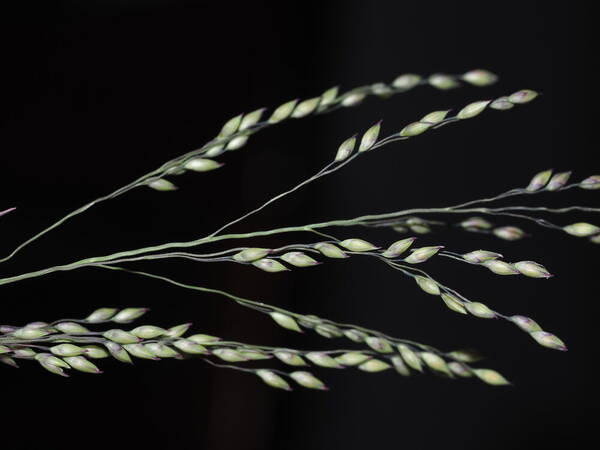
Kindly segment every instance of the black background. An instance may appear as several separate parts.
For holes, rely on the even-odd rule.
[[[327,2],[224,2],[145,0],[23,2],[1,14],[1,49],[0,210],[17,205],[18,211],[0,219],[2,254],[74,208],[117,187],[212,138],[227,118],[244,111],[313,96],[338,83],[345,88],[393,78],[401,73],[461,72],[482,66],[502,76],[497,86],[441,92],[426,86],[386,101],[371,99],[359,107],[285,124],[257,134],[243,150],[222,156],[226,167],[206,174],[186,175],[173,180],[181,189],[170,194],[141,189],[95,208],[34,244],[0,268],[2,277],[124,249],[199,237],[312,174],[332,158],[340,141],[381,119],[387,135],[427,113],[529,88],[545,93],[539,100],[506,113],[494,112],[375,152],[235,227],[242,232],[424,206],[444,206],[522,186],[540,169],[574,170],[575,180],[600,172],[593,140],[597,77],[590,12],[579,2],[472,2],[331,1]],[[297,389],[291,394],[270,389],[253,376],[209,367],[199,361],[137,362],[134,369],[109,360],[100,361],[105,374],[59,378],[26,361],[19,370],[1,367],[1,442],[7,448],[167,448],[246,449],[405,448],[500,449],[569,448],[594,435],[584,423],[598,412],[594,362],[596,355],[597,250],[591,243],[521,223],[534,237],[514,243],[449,230],[420,238],[423,245],[441,244],[459,252],[482,248],[499,251],[510,260],[535,259],[559,275],[547,281],[501,276],[446,260],[431,260],[430,272],[465,294],[502,312],[527,314],[565,340],[571,350],[565,354],[542,348],[507,322],[479,320],[450,312],[395,271],[360,258],[274,275],[234,265],[209,265],[168,261],[135,266],[302,312],[362,325],[448,349],[474,345],[489,356],[483,366],[497,368],[516,386],[496,389],[476,382],[447,380],[426,376],[404,379],[390,372],[370,375],[353,370],[316,372],[333,389],[326,393]],[[164,327],[193,320],[194,330],[248,342],[307,348],[332,348],[343,344],[309,335],[298,336],[274,326],[268,317],[234,306],[218,296],[197,294],[152,281],[92,268],[1,286],[2,324],[85,316],[97,306],[151,306],[145,321]],[[539,196],[533,203],[598,205],[597,192],[573,192]],[[342,229],[340,237],[364,237],[384,246],[399,238],[392,230]],[[266,247],[285,242],[313,242],[312,236],[291,235],[248,242]],[[588,217],[575,214],[554,219],[562,225]]]

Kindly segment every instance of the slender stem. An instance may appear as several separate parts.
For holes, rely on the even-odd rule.
[[[302,319],[304,315],[296,313],[264,303],[255,301],[240,297],[222,290],[207,288],[201,286],[185,284],[169,278],[151,273],[127,269],[122,267],[106,265],[97,265],[96,267],[113,270],[121,271],[157,279],[182,288],[221,295],[243,306],[265,313],[278,312],[288,315],[297,319]],[[368,334],[383,337],[396,342],[400,342],[422,348],[432,349],[439,353],[442,352],[433,347],[416,342],[408,340],[396,338],[377,331],[352,324],[343,324],[331,321],[323,318],[322,321],[333,325],[350,328],[362,331]]]
[[[485,208],[473,208],[456,210],[450,207],[442,208],[421,208],[409,209],[390,213],[366,215],[351,219],[336,220],[300,226],[292,226],[253,232],[228,234],[201,238],[196,240],[184,242],[174,242],[127,251],[124,251],[102,256],[83,259],[69,264],[55,266],[11,277],[0,279],[0,286],[23,280],[33,278],[60,271],[68,271],[101,263],[108,263],[119,259],[176,248],[188,248],[231,239],[242,239],[275,235],[283,233],[313,231],[317,229],[335,227],[347,227],[361,225],[366,225],[370,221],[400,217],[405,215],[420,214],[457,214],[476,213],[517,217],[534,221],[539,225],[561,230],[561,227],[549,223],[541,219],[537,219],[522,215],[513,214],[506,212],[498,212]]]
[[[294,192],[319,178],[331,167],[336,163],[331,162],[322,169],[316,174],[305,180],[294,187],[272,198],[264,203],[260,206],[234,220],[222,226],[211,234],[207,236],[208,238],[213,237],[230,227],[238,223],[256,213],[260,212],[260,211],[276,201]]]

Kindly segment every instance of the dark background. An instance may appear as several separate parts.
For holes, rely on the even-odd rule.
[[[384,118],[383,133],[389,134],[427,113],[529,88],[545,93],[537,101],[506,113],[494,112],[382,150],[309,187],[235,228],[246,231],[423,206],[444,206],[522,186],[540,169],[574,170],[575,180],[600,172],[592,122],[597,99],[590,13],[580,2],[422,2],[360,1],[300,2],[223,2],[147,0],[80,1],[24,2],[0,14],[2,81],[0,101],[0,210],[17,205],[18,211],[0,219],[2,254],[69,211],[210,140],[233,114],[319,94],[336,83],[347,89],[367,83],[391,80],[401,73],[462,72],[482,66],[502,76],[497,86],[441,92],[426,86],[386,101],[370,99],[361,106],[282,125],[257,134],[243,150],[223,155],[224,169],[175,179],[181,190],[167,194],[141,189],[91,210],[32,245],[0,269],[7,276],[124,249],[199,237],[312,174],[330,160],[342,140]],[[250,375],[211,368],[199,361],[137,362],[134,369],[109,360],[100,361],[105,374],[59,378],[26,361],[19,370],[1,366],[2,444],[7,448],[90,448],[321,449],[404,448],[501,449],[570,448],[594,434],[584,423],[597,413],[596,354],[597,248],[585,240],[517,223],[535,236],[515,243],[449,230],[420,238],[423,245],[443,244],[458,252],[481,248],[503,252],[509,260],[535,259],[559,275],[549,280],[505,277],[440,258],[429,263],[430,272],[475,300],[480,300],[502,312],[527,314],[564,339],[571,350],[565,354],[542,348],[505,321],[485,321],[452,313],[400,275],[375,262],[357,258],[275,275],[233,265],[204,265],[171,261],[134,266],[295,310],[362,325],[448,349],[474,345],[489,356],[483,365],[501,370],[516,386],[505,388],[425,376],[404,379],[391,372],[367,374],[354,370],[315,372],[333,389],[327,393],[298,389],[291,393],[272,390]],[[85,316],[98,306],[150,306],[152,310],[143,321],[166,327],[193,320],[194,330],[249,342],[305,348],[331,348],[347,345],[308,334],[300,336],[274,326],[268,317],[232,305],[218,296],[196,294],[154,281],[93,269],[83,269],[1,287],[2,323],[21,324],[31,321]],[[573,192],[539,196],[533,203],[598,205],[597,192]],[[391,230],[342,229],[340,237],[364,237],[385,246],[399,237]],[[315,241],[310,235],[292,235],[248,242],[259,246]],[[564,225],[586,217],[575,214],[554,219]]]

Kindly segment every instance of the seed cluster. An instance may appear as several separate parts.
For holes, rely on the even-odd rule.
[[[287,378],[306,388],[326,390],[325,384],[310,372],[304,370],[288,372],[277,369],[243,367],[240,363],[274,359],[287,366],[341,369],[356,367],[363,372],[379,372],[393,368],[403,376],[429,368],[432,372],[452,378],[474,376],[489,384],[496,385],[509,384],[503,376],[490,369],[471,368],[469,364],[480,359],[474,352],[460,350],[445,354],[431,347],[409,343],[380,335],[370,335],[364,331],[350,327],[339,327],[313,316],[308,316],[298,322],[290,316],[275,312],[270,315],[281,327],[300,332],[300,326],[313,329],[328,338],[344,336],[348,339],[365,347],[359,350],[308,351],[253,345],[223,340],[219,337],[206,334],[195,334],[184,336],[192,325],[188,323],[166,329],[152,325],[142,325],[129,330],[114,328],[103,331],[92,331],[87,327],[110,324],[127,324],[147,313],[147,308],[127,308],[120,311],[114,308],[100,308],[82,320],[60,320],[52,323],[34,322],[22,327],[0,326],[0,361],[17,368],[17,360],[32,360],[51,373],[68,377],[67,370],[96,374],[102,373],[93,361],[111,357],[121,362],[132,363],[132,358],[155,360],[166,358],[182,359],[196,357],[219,367],[226,367],[256,374],[268,385],[291,391]]]

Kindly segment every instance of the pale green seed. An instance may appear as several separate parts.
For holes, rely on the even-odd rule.
[[[232,349],[226,348],[222,348],[220,349],[216,349],[212,351],[214,355],[223,360],[229,362],[238,362],[245,361],[248,359],[237,351]]]
[[[275,110],[267,122],[271,123],[277,123],[286,119],[291,115],[296,105],[298,100],[292,100],[281,105],[277,108]]]
[[[546,268],[539,264],[535,262],[531,261],[521,261],[513,264],[514,267],[522,274],[529,277],[536,278],[549,278],[553,276],[548,272]]]
[[[479,302],[465,302],[464,305],[468,312],[477,317],[489,319],[496,318],[495,312],[493,311],[484,304]]]
[[[273,312],[269,314],[276,323],[282,327],[293,331],[302,332],[302,331],[297,322],[291,317],[285,314],[277,312]]]
[[[99,308],[90,314],[85,320],[90,323],[96,323],[105,321],[111,319],[117,312],[117,308]]]
[[[472,70],[464,74],[461,78],[465,81],[473,85],[481,87],[482,86],[487,86],[495,83],[499,79],[496,75],[486,70],[480,69],[475,69],[477,70]]]
[[[89,373],[97,374],[102,373],[100,369],[91,362],[85,358],[81,356],[73,356],[71,357],[65,357],[64,359],[66,363],[74,369],[82,372]]]
[[[331,105],[335,100],[338,94],[339,88],[336,86],[331,88],[324,92],[321,96],[321,102],[319,106],[320,110],[323,107]]]
[[[358,366],[358,368],[363,371],[374,373],[386,370],[391,368],[391,365],[383,361],[376,359],[372,359]]]
[[[571,173],[570,171],[568,172],[564,172],[555,174],[550,180],[545,188],[549,191],[556,191],[560,189],[566,185],[570,177]]]
[[[471,103],[459,111],[457,115],[458,119],[467,119],[472,118],[478,115],[483,112],[490,102],[489,100],[485,101],[479,101]]]
[[[240,114],[228,120],[224,125],[220,133],[219,132],[219,137],[226,137],[231,135],[235,133],[238,129],[242,120],[243,114]]]
[[[109,353],[107,351],[100,347],[95,345],[89,345],[84,347],[83,346],[84,353],[86,357],[94,359],[100,359],[109,357]]]
[[[41,338],[51,333],[50,331],[42,329],[24,327],[16,330],[17,331],[12,332],[12,336],[16,337],[16,338],[28,340]]]
[[[178,349],[186,353],[193,354],[208,354],[209,352],[205,347],[201,345],[185,339],[176,340],[172,345]]]
[[[78,346],[66,343],[65,344],[61,344],[51,347],[50,351],[55,355],[63,357],[68,356],[78,356],[84,353],[84,349]]]
[[[528,186],[527,186],[526,190],[531,192],[539,190],[544,187],[545,187],[553,173],[552,168],[538,173],[532,178]]]
[[[541,345],[549,348],[558,350],[563,351],[567,351],[567,348],[564,342],[556,336],[550,333],[543,331],[534,331],[529,334]]]
[[[485,261],[498,259],[503,257],[501,254],[494,252],[483,250],[477,250],[462,255],[463,259],[469,262],[474,263],[481,263]]]
[[[420,122],[423,122],[432,124],[436,124],[444,120],[449,112],[451,110],[442,110],[438,111],[434,111],[426,115],[422,118],[421,118]]]
[[[297,267],[308,267],[320,264],[320,263],[302,252],[295,251],[293,252],[288,252],[282,255],[281,259],[288,263]]]
[[[245,115],[244,116],[239,127],[239,131],[243,131],[255,125],[259,121],[263,114],[266,108],[261,108]]]
[[[292,390],[288,383],[280,376],[273,372],[269,370],[264,369],[260,369],[255,372],[266,384],[272,387],[285,390],[290,391]]]
[[[140,338],[147,339],[152,339],[164,335],[166,331],[162,328],[151,325],[143,325],[131,330],[131,334]]]
[[[171,182],[165,179],[159,179],[161,178],[157,179],[153,179],[147,182],[147,185],[151,188],[157,191],[174,191],[178,189],[176,185],[175,185]]]
[[[368,346],[374,350],[381,353],[390,353],[394,351],[389,341],[383,338],[372,336],[368,336],[365,340]]]
[[[600,227],[588,223],[580,222],[563,227],[564,231],[571,235],[579,237],[586,237],[594,235],[600,233]]]
[[[508,100],[510,99],[506,96],[502,96],[494,100],[490,103],[489,107],[493,109],[502,111],[504,110],[508,110],[514,107],[513,103]]]
[[[448,367],[453,374],[464,378],[471,377],[473,376],[473,372],[467,368],[464,364],[454,361],[447,363]]]
[[[600,175],[594,175],[585,179],[579,183],[579,187],[583,189],[591,190],[600,189]]]
[[[353,341],[358,343],[362,343],[366,338],[368,335],[365,333],[361,331],[353,329],[350,329],[343,332],[344,336]]]
[[[317,108],[321,100],[321,97],[316,97],[311,99],[305,100],[298,104],[294,110],[291,116],[294,118],[301,118],[309,115],[313,113]]]
[[[71,334],[84,334],[89,332],[89,330],[81,325],[77,323],[73,322],[62,322],[53,326],[62,333]]]
[[[290,373],[290,377],[300,385],[307,388],[313,389],[326,390],[328,389],[322,381],[317,378],[309,372],[303,371],[297,371]]]
[[[361,239],[355,238],[350,239],[346,239],[338,244],[351,251],[358,252],[363,252],[375,250],[379,248],[368,242]]]
[[[444,292],[441,293],[441,297],[447,307],[453,311],[463,314],[468,314],[462,302],[455,296],[448,293]]]
[[[433,74],[428,78],[429,84],[436,88],[443,90],[453,89],[461,85],[452,76],[444,74]]]
[[[250,262],[258,260],[266,256],[271,253],[272,249],[260,248],[247,248],[233,256],[233,260],[240,262]]]
[[[410,370],[409,370],[401,356],[397,355],[396,355],[391,358],[391,361],[393,365],[397,372],[403,376],[410,376]]]
[[[314,247],[321,253],[325,256],[331,258],[342,259],[350,257],[344,252],[340,249],[334,245],[329,243],[317,243]]]
[[[320,335],[326,338],[335,338],[340,337],[344,334],[339,328],[333,325],[325,323],[321,323],[316,325],[314,329]]]
[[[414,74],[404,74],[399,76],[392,82],[392,86],[397,89],[402,90],[406,90],[411,89],[416,86],[421,82],[421,76]]]
[[[140,339],[134,335],[130,333],[123,330],[117,329],[113,329],[105,332],[103,336],[108,339],[119,344],[127,344],[136,343],[140,341]]]
[[[275,351],[274,356],[284,363],[289,365],[296,366],[304,366],[308,364],[297,354],[292,352],[286,351]]]
[[[400,354],[406,364],[410,367],[417,371],[422,372],[422,365],[420,359],[414,351],[404,344],[399,344],[397,347]]]
[[[534,99],[539,95],[536,91],[525,89],[514,93],[509,96],[509,101],[513,103],[520,104],[528,103]]]
[[[473,372],[475,375],[487,384],[499,386],[500,385],[511,385],[502,375],[495,371],[490,369],[474,369]]]
[[[443,358],[433,353],[429,352],[421,352],[420,355],[421,359],[425,362],[427,366],[433,370],[444,373],[449,376],[453,376]]]
[[[337,361],[326,353],[318,352],[308,352],[305,356],[308,360],[317,365],[322,367],[331,368],[338,368],[340,369],[344,367]]]
[[[537,331],[542,331],[542,328],[532,319],[528,317],[518,315],[514,315],[510,317],[509,316],[509,320],[516,324],[522,330],[529,333]]]
[[[345,107],[351,107],[355,106],[359,104],[366,98],[366,94],[364,93],[356,92],[358,93],[350,93],[344,94],[343,98],[341,102],[341,105]]]
[[[371,149],[376,142],[380,132],[381,122],[379,122],[367,130],[363,136],[360,143],[359,147],[358,152],[363,152]]]
[[[480,263],[494,273],[500,275],[516,275],[520,273],[513,265],[503,261],[497,260],[488,260]]]
[[[132,360],[126,350],[120,345],[114,342],[105,342],[104,344],[114,358],[121,362],[132,364]]]
[[[178,352],[164,344],[158,342],[152,343],[144,344],[144,346],[150,354],[155,356],[159,358],[173,358],[171,357],[177,358],[182,356]]]
[[[129,307],[131,308],[126,308],[118,312],[111,320],[117,323],[129,323],[143,316],[147,312],[149,311],[149,308]]]
[[[236,150],[242,148],[247,142],[249,138],[247,135],[243,135],[239,136],[236,136],[232,138],[226,146],[227,151],[228,150]]]
[[[426,247],[422,247],[417,249],[414,249],[410,255],[403,260],[406,262],[412,264],[416,264],[421,263],[426,261],[432,257],[440,251],[440,250],[445,247],[441,246],[430,246]]]
[[[219,168],[223,166],[223,164],[207,158],[196,157],[189,160],[183,165],[185,169],[197,172],[206,172],[214,170]]]
[[[159,358],[147,347],[143,344],[127,344],[123,346],[127,352],[136,357],[142,359],[158,360]]]
[[[420,122],[415,122],[411,123],[406,126],[400,131],[399,135],[403,137],[411,137],[419,135],[423,133],[430,128],[433,124],[426,122],[422,122],[418,121]]]
[[[191,326],[193,324],[189,323],[186,323],[169,328],[165,333],[165,336],[172,338],[176,338],[181,336],[186,333]]]
[[[372,358],[370,355],[366,355],[358,352],[349,352],[338,356],[335,359],[341,364],[348,366],[353,366],[361,364],[366,361]]]
[[[480,353],[475,350],[471,349],[460,349],[462,350],[457,350],[449,353],[448,356],[459,361],[467,363],[471,363],[479,361],[483,359],[483,357]]]
[[[382,256],[389,258],[395,258],[403,253],[410,247],[411,247],[414,242],[417,238],[411,237],[397,241],[390,245],[386,251],[382,253]]]
[[[336,154],[335,161],[338,162],[342,161],[346,159],[350,156],[354,149],[356,144],[356,137],[352,137],[345,140],[340,146]]]
[[[493,230],[494,235],[500,238],[508,241],[512,241],[520,239],[525,236],[525,232],[518,227],[510,226],[503,227],[498,227]]]
[[[422,276],[415,276],[415,280],[418,286],[425,292],[432,295],[440,295],[440,289],[437,283],[433,280],[429,278]]]
[[[221,340],[221,338],[219,337],[214,336],[205,334],[196,334],[191,336],[187,337],[187,340],[200,344],[208,344],[215,343]]]
[[[266,272],[274,273],[279,272],[285,271],[289,271],[289,269],[277,261],[269,258],[263,258],[256,261],[252,262],[252,265]]]

